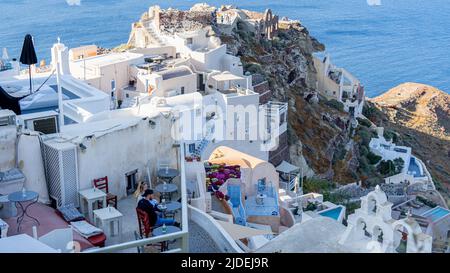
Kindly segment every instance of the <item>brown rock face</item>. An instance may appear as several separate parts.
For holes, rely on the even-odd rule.
[[[394,88],[382,95],[371,100],[375,107],[382,112],[369,118],[376,123],[392,130],[400,134],[400,143],[412,147],[413,153],[424,161],[431,173],[441,193],[448,199],[450,199],[450,96],[444,92],[433,87],[427,85],[415,83],[405,83]]]
[[[442,91],[430,86],[416,83],[405,83],[394,88],[382,95],[371,100],[379,105],[389,117],[389,119],[406,127],[411,128],[429,135],[447,140],[450,140],[450,96]]]

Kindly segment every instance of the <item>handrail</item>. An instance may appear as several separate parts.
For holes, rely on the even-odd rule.
[[[189,232],[188,231],[188,207],[187,200],[186,195],[187,197],[186,175],[185,156],[184,143],[181,143],[180,148],[179,158],[180,162],[180,177],[181,191],[182,213],[182,223],[183,231]],[[189,247],[188,245],[189,241],[188,236],[183,236],[182,240],[183,240],[182,244],[183,252],[188,252]]]
[[[186,230],[159,236],[147,238],[131,241],[110,246],[99,248],[90,249],[82,252],[83,253],[108,253],[115,252],[141,246],[149,245],[150,244],[154,244],[179,238],[188,235],[188,231]]]

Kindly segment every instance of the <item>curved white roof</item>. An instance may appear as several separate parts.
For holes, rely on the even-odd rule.
[[[351,252],[355,252],[349,248],[338,243],[342,235],[345,231],[346,227],[336,221],[326,217],[315,217],[303,223],[297,224],[279,235],[260,248],[254,251],[260,253],[271,253],[275,252],[290,253],[328,253]]]

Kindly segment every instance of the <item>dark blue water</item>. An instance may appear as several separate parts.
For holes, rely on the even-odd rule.
[[[238,5],[239,7],[262,11],[269,7],[279,15],[301,20],[308,28],[310,33],[326,45],[334,63],[349,70],[363,82],[369,96],[375,96],[403,82],[414,81],[432,85],[450,93],[450,4],[448,0],[381,0],[382,6],[369,6],[366,0],[348,0],[246,1],[205,1],[217,6],[224,3]],[[2,19],[0,23],[0,47],[7,47],[11,57],[18,57],[24,35],[30,32],[34,37],[39,59],[49,59],[49,49],[59,35],[63,42],[70,47],[94,43],[104,47],[111,47],[127,41],[132,22],[137,21],[142,13],[151,5],[158,4],[162,7],[188,8],[197,2],[206,2],[203,0],[191,1],[103,0],[81,0],[81,6],[69,6],[65,0],[0,0],[0,7]]]

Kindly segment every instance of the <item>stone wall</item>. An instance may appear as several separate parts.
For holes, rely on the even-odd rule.
[[[169,10],[161,11],[159,16],[160,28],[161,31],[171,34],[175,32],[192,31],[198,30],[208,26],[215,25],[216,18],[215,14],[208,11],[186,11],[174,10]]]
[[[278,166],[283,160],[288,161],[289,161],[289,149],[288,142],[287,131],[280,135],[279,140],[279,144],[276,150],[272,151],[269,152],[269,162],[275,166]]]

